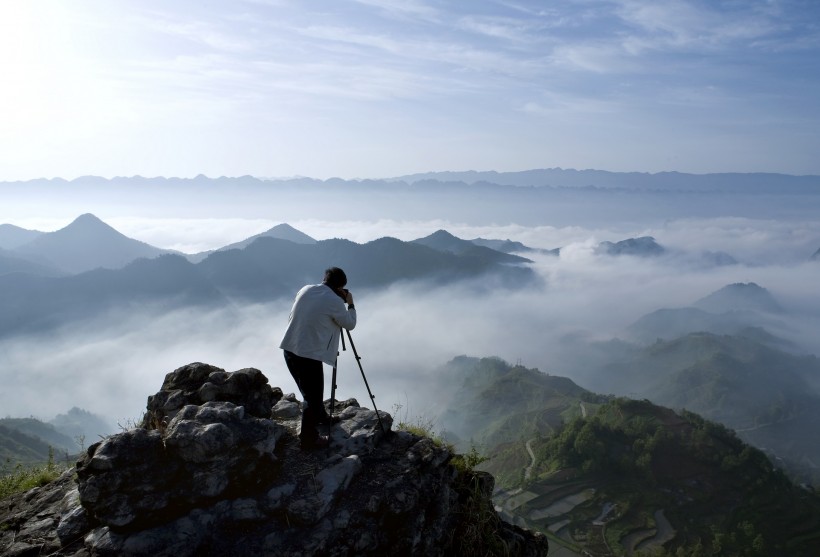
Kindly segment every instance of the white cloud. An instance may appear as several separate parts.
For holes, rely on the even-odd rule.
[[[403,19],[409,18],[418,19],[434,22],[438,21],[440,12],[427,3],[419,0],[354,0],[363,5],[376,8],[391,16]]]
[[[591,338],[610,339],[643,314],[665,307],[682,307],[733,282],[754,282],[770,290],[790,314],[792,340],[818,354],[817,333],[820,328],[820,302],[814,294],[818,265],[776,255],[820,244],[818,224],[724,219],[672,221],[661,227],[612,230],[575,227],[476,226],[437,222],[299,222],[297,227],[320,239],[337,235],[363,241],[387,234],[411,240],[442,226],[462,237],[508,238],[539,247],[563,247],[562,256],[532,256],[544,286],[512,291],[481,282],[482,291],[462,284],[442,288],[423,284],[397,284],[383,291],[354,290],[361,320],[352,335],[379,408],[390,412],[394,404],[408,405],[411,412],[425,412],[427,401],[420,393],[432,369],[458,355],[497,356],[561,376],[564,336],[582,331]],[[289,393],[295,389],[277,347],[286,322],[291,299],[271,304],[247,306],[217,311],[186,310],[103,316],[95,323],[75,324],[53,335],[7,339],[0,343],[0,383],[11,386],[0,393],[0,407],[5,415],[50,417],[76,405],[121,421],[138,419],[147,397],[159,389],[165,374],[184,364],[201,361],[232,371],[246,367],[260,368],[274,385]],[[696,254],[705,249],[724,250],[749,263],[708,269],[677,257],[644,258],[596,256],[593,248],[602,240],[614,241],[649,233],[667,248]],[[251,220],[121,220],[121,224],[156,235],[162,226],[178,226],[173,236],[182,244],[210,228],[236,238],[272,223]],[[356,397],[363,406],[370,403],[350,347],[339,359],[339,398]]]

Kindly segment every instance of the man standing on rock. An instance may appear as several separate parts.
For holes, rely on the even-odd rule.
[[[284,352],[285,362],[299,389],[305,402],[302,418],[300,436],[302,448],[324,447],[329,445],[329,437],[318,435],[317,424],[330,424],[331,418],[324,409],[323,398],[324,377],[323,362],[333,367],[337,356],[342,327],[351,331],[356,326],[356,311],[354,307],[352,294],[346,289],[347,278],[343,270],[337,267],[326,269],[322,284],[306,285],[298,291],[289,316],[288,326],[280,345]]]

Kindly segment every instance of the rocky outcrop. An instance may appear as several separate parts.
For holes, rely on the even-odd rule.
[[[139,427],[153,429],[164,426],[186,405],[199,405],[213,401],[227,401],[243,407],[248,414],[261,418],[270,418],[271,408],[283,398],[281,389],[271,387],[262,372],[253,368],[248,368],[229,373],[220,368],[202,363],[192,363],[167,374],[159,392],[148,397],[147,408]]]
[[[374,411],[359,406],[354,399],[336,403],[341,421],[331,428],[331,447],[312,451],[300,450],[297,434],[301,408],[295,397],[270,388],[259,370],[242,370],[231,373],[203,364],[192,364],[167,375],[161,391],[149,399],[148,423],[93,444],[72,469],[50,484],[0,502],[0,552],[4,555],[116,556],[127,555],[167,555],[176,557],[207,555],[477,555],[547,555],[547,539],[500,521],[491,504],[492,476],[467,469],[458,458],[428,438],[391,430],[392,417],[380,412],[383,431]],[[263,399],[268,411],[250,411],[240,400],[254,408]]]

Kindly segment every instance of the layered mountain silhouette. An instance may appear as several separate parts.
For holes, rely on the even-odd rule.
[[[808,381],[820,375],[820,362],[813,356],[802,356],[789,353],[747,336],[716,335],[711,333],[691,333],[668,341],[660,341],[646,347],[634,347],[623,356],[612,360],[600,374],[609,378],[600,385],[618,394],[631,394],[648,397],[656,402],[677,408],[691,409],[735,428],[745,428],[786,418],[820,404],[820,398]]]
[[[627,329],[628,338],[643,342],[652,342],[658,339],[672,339],[684,334],[703,331],[719,334],[755,334],[749,328],[763,328],[782,327],[778,316],[784,311],[768,290],[754,283],[735,283],[722,288],[693,303],[691,307],[679,308],[665,308],[657,310],[640,318]]]
[[[120,269],[99,269],[65,277],[39,277],[19,273],[0,276],[0,304],[5,310],[0,316],[0,336],[36,333],[102,316],[113,310],[130,312],[154,308],[164,310],[182,307],[225,304],[227,298],[200,273],[196,266],[179,255],[163,255],[153,259],[139,259]]]
[[[624,336],[603,342],[567,337],[562,347],[562,370],[581,384],[597,391],[636,398],[647,398],[658,404],[691,410],[736,429],[743,440],[773,452],[793,476],[812,483],[820,478],[815,463],[820,460],[820,450],[814,438],[820,423],[820,363],[814,355],[806,355],[799,345],[776,335],[787,333],[784,310],[768,290],[754,283],[736,283],[727,285],[696,301],[690,307],[657,310],[639,319],[626,330]]]
[[[503,263],[531,263],[531,260],[486,246],[477,244],[471,241],[460,239],[444,230],[439,230],[426,237],[414,240],[413,243],[423,245],[439,251],[452,253],[458,255],[478,258]]]
[[[223,292],[239,298],[261,301],[282,295],[290,295],[303,284],[319,282],[321,271],[331,265],[343,266],[347,274],[352,288],[372,288],[385,286],[399,281],[428,280],[436,284],[443,284],[476,277],[493,277],[511,286],[520,285],[536,279],[534,272],[527,267],[513,267],[502,264],[512,261],[518,262],[523,259],[490,250],[460,254],[438,250],[412,242],[406,242],[387,237],[361,244],[341,239],[324,240],[311,244],[297,244],[291,241],[268,237],[261,237],[242,250],[217,251],[199,264],[204,275]]]
[[[0,274],[0,303],[5,310],[0,316],[0,336],[36,332],[134,307],[166,310],[192,306],[227,306],[232,300],[262,302],[291,296],[304,284],[320,282],[323,269],[335,265],[344,267],[354,288],[378,288],[402,281],[424,280],[441,286],[457,281],[472,281],[475,288],[518,287],[538,280],[534,271],[525,265],[527,259],[472,244],[441,231],[440,235],[457,244],[463,242],[470,247],[460,253],[386,237],[363,244],[340,239],[317,241],[287,225],[281,225],[238,244],[213,252],[196,264],[181,255],[171,254],[125,237],[92,215],[83,215],[65,229],[42,235],[19,249],[57,260],[67,269],[116,264],[132,257],[123,267],[111,269],[98,268],[64,277],[46,276],[35,267],[28,267],[32,274],[24,274],[22,262],[15,270],[22,272]]]
[[[792,192],[815,193],[820,185],[820,176],[797,176],[769,173],[732,173],[692,174],[677,172],[644,173],[638,172],[614,172],[590,169],[581,170],[556,168],[508,172],[486,171],[450,171],[422,173],[398,177],[393,180],[412,184],[425,181],[456,182],[471,185],[478,185],[483,183],[523,187],[612,188],[638,190],[672,191],[777,192]]]
[[[728,285],[695,302],[692,306],[713,313],[721,313],[733,311],[759,311],[771,313],[782,313],[783,309],[768,290],[751,281],[750,283],[736,283]]]
[[[623,226],[662,214],[671,219],[722,214],[751,218],[814,218],[820,205],[820,177],[764,174],[716,174],[690,175],[678,173],[643,174],[550,169],[510,173],[435,173],[425,177],[416,176],[376,180],[313,179],[309,178],[261,179],[248,176],[208,178],[116,177],[109,180],[89,175],[68,181],[58,179],[0,183],[4,192],[19,198],[49,199],[53,203],[75,205],[81,198],[92,199],[99,206],[121,205],[124,196],[134,208],[159,217],[179,217],[179,207],[190,213],[218,215],[221,208],[232,207],[250,218],[269,218],[271,206],[294,221],[304,219],[337,220],[341,207],[357,206],[357,218],[374,221],[381,219],[433,221],[444,220],[478,224],[492,214],[495,221],[534,226],[547,222],[557,226]],[[762,202],[762,191],[776,196],[777,203]],[[162,196],[162,205],[155,201]]]
[[[53,451],[52,458],[62,460],[68,455],[75,455],[85,447],[114,432],[116,428],[99,416],[74,406],[68,412],[61,414],[46,422],[33,417],[23,418],[0,417],[0,459],[7,462],[30,464],[46,462],[49,457],[49,451]]]
[[[188,256],[188,259],[194,262],[198,262],[204,259],[215,251],[225,251],[233,249],[243,249],[259,238],[265,238],[267,237],[287,240],[297,244],[312,244],[317,243],[315,239],[294,228],[286,223],[282,223],[264,232],[257,234],[238,242],[221,247],[216,250],[212,250]]]
[[[50,448],[57,453],[53,458],[59,458],[67,454],[76,454],[79,450],[75,441],[66,432],[62,432],[52,425],[33,418],[6,418],[0,419],[0,456],[4,461],[17,462],[28,464],[43,462],[47,460]]]
[[[30,241],[13,249],[18,256],[37,262],[47,262],[68,273],[79,273],[98,268],[118,269],[139,258],[151,258],[169,252],[127,237],[108,225],[92,214],[85,214],[80,216],[67,226],[54,232],[40,234]]]

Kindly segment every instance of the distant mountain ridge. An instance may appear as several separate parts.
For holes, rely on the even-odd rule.
[[[782,313],[783,309],[768,290],[751,281],[750,283],[734,283],[726,286],[693,303],[693,307],[714,313],[723,313],[733,311],[761,311],[771,313]]]
[[[176,178],[115,177],[110,179],[88,176],[69,181],[40,179],[23,182],[0,182],[0,193],[12,199],[48,199],[56,205],[83,211],[83,200],[91,200],[99,207],[121,207],[124,197],[133,208],[159,217],[176,218],[181,210],[189,214],[216,218],[229,212],[259,219],[270,218],[271,209],[293,221],[307,219],[338,220],[341,207],[356,207],[357,219],[375,221],[382,219],[462,222],[474,225],[487,224],[486,215],[492,215],[495,222],[512,222],[533,227],[546,222],[556,226],[612,226],[649,220],[723,216],[762,218],[812,219],[820,210],[820,178],[766,174],[723,174],[689,175],[678,173],[647,174],[543,169],[513,173],[489,173],[479,179],[476,173],[433,173],[429,175],[378,179],[328,179],[296,178],[268,180],[251,176]],[[777,196],[778,202],[773,204],[761,194]],[[155,203],[158,196],[165,201],[161,204]]]
[[[28,465],[45,463],[49,457],[49,448],[53,451],[52,457],[56,460],[62,460],[68,455],[74,455],[101,438],[114,432],[116,428],[106,422],[100,417],[87,411],[74,407],[64,414],[59,414],[48,422],[31,417],[27,418],[0,418],[0,461],[8,461],[14,464],[20,463]]]
[[[195,263],[200,261],[216,251],[224,251],[234,249],[244,249],[256,240],[260,238],[264,238],[268,237],[286,240],[299,244],[315,244],[317,240],[285,223],[277,225],[266,231],[252,236],[240,241],[212,250],[187,256],[188,259]]]
[[[60,431],[52,425],[33,418],[1,418],[0,423],[0,458],[27,464],[43,463],[47,460],[50,446],[53,450],[55,459],[61,458],[68,454],[75,454],[80,451],[75,441],[65,433]]]
[[[483,245],[479,245],[474,242],[458,238],[444,230],[439,230],[426,237],[414,240],[411,242],[432,248],[438,251],[442,251],[451,253],[462,256],[477,257],[495,261],[501,263],[510,263],[514,264],[533,263],[529,259],[504,252]]]
[[[324,180],[308,177],[275,178],[257,177],[248,175],[231,177],[226,176],[210,177],[201,174],[193,178],[167,177],[119,176],[109,179],[97,176],[82,176],[69,180],[61,178],[41,178],[22,181],[0,181],[0,186],[20,184],[37,187],[43,186],[62,187],[73,184],[100,186],[113,182],[143,187],[172,185],[198,187],[208,184],[226,184],[248,186],[263,186],[267,184],[293,184],[297,185],[320,184],[388,184],[405,183],[410,185],[424,182],[461,183],[468,185],[494,184],[503,186],[584,188],[591,187],[645,190],[718,191],[730,191],[786,193],[807,192],[820,193],[820,175],[795,175],[776,173],[749,173],[733,172],[696,174],[674,171],[652,172],[623,172],[592,169],[577,169],[556,167],[513,171],[439,171],[373,179],[350,179],[331,178]]]
[[[594,187],[645,190],[718,191],[757,192],[772,191],[807,192],[820,193],[820,176],[814,175],[798,176],[773,173],[727,173],[693,174],[674,172],[647,173],[643,172],[616,172],[588,169],[582,170],[555,168],[508,172],[486,171],[451,171],[420,173],[392,178],[388,180],[414,183],[433,180],[444,182],[460,182],[473,185],[484,183],[524,187],[570,187],[575,188]]]
[[[0,302],[6,310],[0,315],[0,336],[36,332],[103,315],[112,310],[123,310],[138,304],[147,308],[154,306],[170,309],[191,306],[225,307],[232,300],[263,302],[293,295],[303,284],[320,282],[323,269],[334,264],[343,267],[355,288],[378,288],[402,281],[425,280],[440,286],[455,281],[472,281],[477,288],[516,287],[537,281],[537,274],[525,264],[529,260],[452,238],[469,246],[468,252],[459,254],[393,238],[384,238],[363,244],[337,239],[317,242],[286,225],[258,235],[244,247],[214,251],[195,264],[181,255],[162,253],[154,248],[148,252],[153,258],[140,257],[117,269],[100,268],[64,277],[31,276],[20,273],[0,274]],[[64,247],[84,236],[73,232],[78,226],[83,234],[106,237],[96,244],[130,247],[148,246],[126,238],[91,215],[80,219],[53,243]],[[298,239],[301,243],[272,236],[274,232]],[[132,251],[118,254],[122,258],[139,255]],[[55,238],[46,234],[31,243]]]
[[[694,302],[691,306],[682,308],[663,308],[652,312],[640,318],[627,328],[628,338],[644,342],[652,342],[658,339],[672,339],[688,333],[704,331],[719,334],[737,334],[742,331],[748,332],[749,328],[782,326],[778,321],[778,315],[784,311],[772,294],[766,289],[754,283],[735,283],[726,286]]]
[[[75,274],[99,268],[118,269],[139,258],[154,258],[163,254],[181,254],[193,263],[199,263],[215,252],[244,249],[260,238],[273,238],[305,245],[317,244],[317,240],[285,223],[279,224],[266,231],[210,251],[187,255],[171,250],[166,250],[126,237],[92,214],[84,214],[62,229],[49,233],[30,231],[9,225],[9,230],[32,232],[26,236],[29,240],[16,247],[13,251],[0,248],[0,275],[12,272],[21,272],[44,276],[53,276],[65,273]],[[463,240],[442,229],[426,237],[414,240],[415,243],[460,256],[466,255],[484,260],[515,264],[532,263],[529,259],[509,253],[515,250],[536,252],[522,244],[496,240]]]
[[[20,256],[35,260],[46,261],[69,273],[78,273],[98,268],[120,268],[140,257],[151,258],[170,252],[127,237],[108,225],[92,214],[83,214],[65,227],[54,232],[40,234],[30,241],[15,248],[13,252]]]

